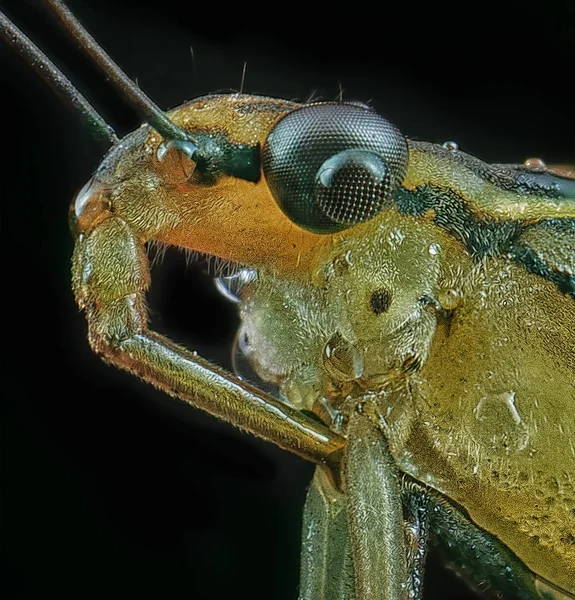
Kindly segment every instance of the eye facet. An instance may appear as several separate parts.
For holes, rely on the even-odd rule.
[[[280,120],[269,135],[262,150],[262,168],[268,185],[279,205],[291,220],[304,228],[321,233],[337,231],[368,220],[377,215],[390,200],[391,193],[403,180],[407,166],[407,142],[397,128],[367,107],[355,104],[318,104],[304,107],[290,113]]]
[[[332,222],[347,226],[351,224],[366,221],[377,215],[381,208],[380,202],[385,200],[391,182],[387,167],[384,161],[375,153],[363,150],[346,150],[329,158],[322,164],[317,173],[315,186],[317,206]]]

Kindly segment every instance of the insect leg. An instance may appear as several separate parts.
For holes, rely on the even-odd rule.
[[[76,243],[73,260],[73,283],[77,302],[86,314],[89,326],[89,340],[92,348],[108,362],[127,370],[164,391],[239,427],[313,462],[328,463],[334,461],[344,440],[319,423],[229,374],[148,329],[145,296],[150,281],[149,266],[144,245],[123,220],[114,216],[103,220],[87,233],[79,236]]]
[[[299,600],[355,600],[353,564],[351,554],[347,517],[347,505],[345,495],[333,486],[332,482],[321,467],[317,467],[306,500],[303,518],[300,588]]]
[[[410,481],[403,479],[402,484],[402,492],[407,548],[407,562],[410,599],[417,600],[423,598],[424,576],[430,530],[430,504],[428,496],[415,487],[410,485]]]
[[[428,518],[429,532],[433,542],[440,550],[447,564],[458,565],[457,572],[474,588],[480,593],[486,590],[486,585],[497,597],[512,598],[518,600],[539,600],[550,597],[539,593],[536,588],[536,580],[534,576],[516,556],[496,538],[473,524],[468,515],[437,492],[407,477],[402,491],[405,505],[421,507]]]
[[[357,600],[370,600],[374,598],[389,600],[409,598],[404,527],[399,479],[397,469],[384,436],[366,412],[358,408],[351,415],[348,428],[348,439],[344,459],[344,472],[345,490],[348,502],[348,519],[356,585]]]

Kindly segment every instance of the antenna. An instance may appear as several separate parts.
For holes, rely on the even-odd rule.
[[[113,129],[76,88],[72,83],[44,53],[15,25],[0,11],[0,35],[12,48],[16,50],[36,72],[60,97],[65,103],[79,111],[86,120],[88,124],[96,133],[99,138],[108,140],[111,145],[120,142]]]
[[[125,100],[135,108],[142,118],[167,140],[177,140],[189,143],[194,141],[184,130],[178,127],[166,117],[164,113],[122,70],[96,41],[61,0],[43,0],[49,9],[78,46],[100,70],[117,88]]]

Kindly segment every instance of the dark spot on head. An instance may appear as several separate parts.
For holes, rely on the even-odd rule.
[[[385,312],[389,309],[391,302],[391,295],[389,291],[384,288],[382,288],[373,292],[370,299],[370,307],[373,312],[377,315],[381,314]]]

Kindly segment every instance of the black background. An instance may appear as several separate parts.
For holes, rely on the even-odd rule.
[[[239,596],[293,600],[297,594],[300,515],[312,467],[295,457],[240,433],[103,364],[87,349],[85,322],[74,305],[69,285],[69,262],[73,244],[67,228],[68,202],[93,172],[106,148],[94,143],[77,118],[3,43],[0,52],[3,109],[0,118],[1,147],[2,269],[4,384],[2,388],[6,559],[14,584],[6,598],[32,598],[45,593],[67,598],[227,598]],[[171,107],[197,95],[239,89],[246,60],[245,92],[305,100],[312,94],[331,101],[343,90],[343,99],[369,101],[409,137],[433,141],[456,140],[462,149],[491,162],[519,162],[532,155],[551,161],[575,161],[572,82],[575,62],[575,15],[569,1],[538,2],[460,3],[458,7],[380,4],[381,14],[366,4],[233,4],[167,0],[158,3],[70,0],[69,4],[107,50],[161,107]],[[151,299],[154,326],[227,368],[237,320],[234,307],[219,296],[200,266],[187,267],[181,254],[171,251],[161,267],[155,269]],[[6,12],[58,62],[123,135],[139,122],[64,38],[38,2],[1,0]],[[464,598],[466,593],[455,579],[431,561],[426,598]]]

